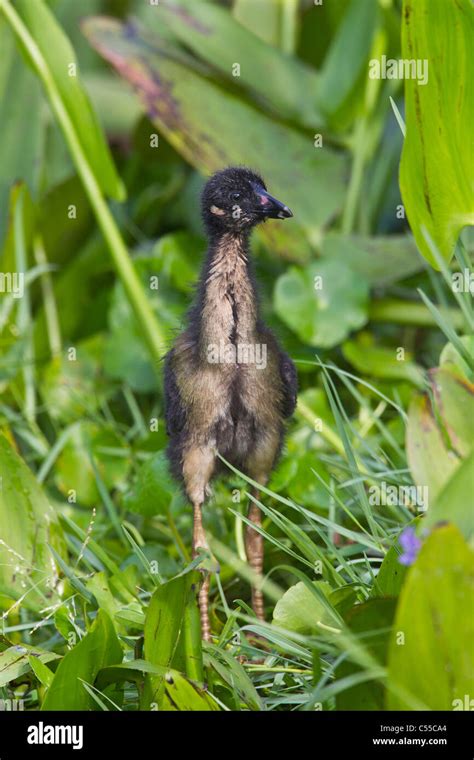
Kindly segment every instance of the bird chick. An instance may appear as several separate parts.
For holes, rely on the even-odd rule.
[[[202,506],[209,493],[209,482],[224,468],[218,454],[260,484],[265,485],[281,451],[286,420],[296,407],[297,381],[295,368],[289,356],[281,350],[275,337],[261,319],[249,248],[251,229],[268,218],[284,219],[292,216],[290,209],[267,192],[263,178],[245,167],[230,167],[216,173],[209,179],[202,192],[202,215],[209,243],[194,302],[188,314],[186,329],[179,335],[165,360],[165,414],[169,443],[167,451],[172,473],[182,484],[194,511],[193,557],[209,550],[202,521]],[[245,534],[246,555],[250,565],[259,577],[263,569],[263,537],[254,527],[247,526]],[[206,573],[198,595],[203,639],[210,640],[208,608],[209,573]],[[252,606],[258,618],[264,620],[263,595],[255,583],[252,587]],[[253,501],[249,509],[248,520],[258,529],[261,524],[261,511]]]

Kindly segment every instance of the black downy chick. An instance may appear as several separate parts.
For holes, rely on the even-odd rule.
[[[260,484],[266,484],[280,452],[284,435],[284,421],[292,415],[296,405],[297,379],[295,368],[289,356],[281,350],[275,337],[261,320],[255,281],[249,256],[249,239],[253,227],[269,218],[285,219],[292,216],[290,209],[269,194],[261,177],[245,167],[230,167],[216,173],[207,181],[202,194],[202,215],[209,243],[199,282],[195,301],[188,315],[188,326],[178,337],[165,360],[165,415],[169,438],[168,455],[173,475],[181,481],[194,510],[193,556],[209,552],[202,521],[202,506],[209,493],[209,481],[223,468],[217,453]],[[263,538],[257,530],[247,526],[245,540],[248,561],[257,574],[261,575],[263,568]],[[209,573],[205,573],[199,594],[202,634],[205,641],[210,639],[208,611]],[[252,589],[252,605],[258,618],[264,620],[262,591],[254,585]],[[252,502],[249,509],[249,519],[256,527],[261,525],[261,510]]]

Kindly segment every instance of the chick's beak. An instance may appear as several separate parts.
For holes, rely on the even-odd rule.
[[[271,195],[260,186],[256,186],[255,189],[258,205],[258,209],[262,216],[266,218],[277,218],[281,219],[293,217],[293,214],[289,207],[284,204]]]

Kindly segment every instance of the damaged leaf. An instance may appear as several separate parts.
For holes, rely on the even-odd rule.
[[[312,149],[312,142],[301,134],[267,116],[209,80],[204,78],[170,54],[169,49],[147,32],[143,33],[136,24],[123,24],[111,18],[90,18],[83,25],[83,30],[93,46],[135,89],[147,114],[175,149],[191,164],[206,175],[227,165],[242,164],[251,166],[263,174],[273,193],[284,200],[294,213],[293,230],[300,224],[308,236],[317,235],[321,227],[340,209],[344,193],[344,159],[327,146],[324,150]],[[287,236],[285,246],[292,243]]]

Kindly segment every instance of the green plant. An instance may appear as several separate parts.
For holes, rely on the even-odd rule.
[[[472,520],[468,496],[472,488],[472,240],[467,229],[470,199],[465,188],[467,128],[466,45],[473,14],[467,3],[414,3],[349,1],[323,4],[237,1],[231,4],[175,0],[155,8],[130,0],[128,21],[122,3],[89,0],[90,17],[80,22],[79,4],[0,0],[0,110],[1,136],[0,377],[0,699],[24,699],[26,709],[163,710],[239,710],[454,709],[472,689]],[[263,583],[268,623],[257,622],[247,602],[249,574],[243,540],[251,481],[233,468],[217,485],[204,520],[220,570],[211,587],[213,644],[201,644],[193,589],[196,561],[190,560],[191,513],[167,471],[162,395],[156,372],[162,353],[188,306],[203,249],[197,201],[204,173],[236,161],[254,165],[294,209],[291,229],[265,224],[254,251],[265,316],[297,363],[300,383],[298,406],[278,467],[260,497],[267,552]],[[413,57],[429,58],[429,82],[424,90],[407,79],[403,101],[400,80],[368,77],[372,59]],[[23,298],[7,287],[15,273],[24,275]],[[456,44],[459,51],[440,69],[441,54]],[[422,190],[427,180],[431,211]],[[115,79],[101,57],[120,73]]]

